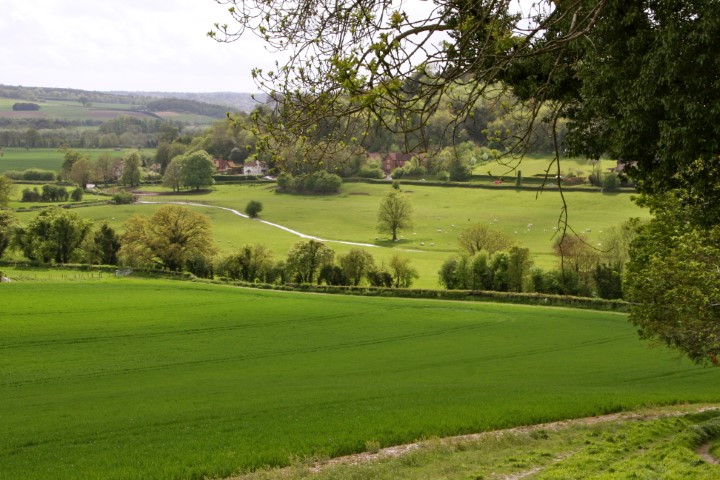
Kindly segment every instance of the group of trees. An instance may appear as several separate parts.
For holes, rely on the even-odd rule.
[[[197,190],[203,187],[212,185],[214,183],[213,176],[215,173],[215,166],[211,157],[207,152],[200,150],[191,153],[178,155],[173,158],[167,166],[164,172],[163,179],[163,186],[171,188],[175,191],[179,191],[183,187],[191,188]]]
[[[72,211],[56,207],[45,208],[26,225],[20,225],[10,210],[0,210],[0,258],[8,247],[16,249],[27,259],[42,263],[59,263],[82,262],[94,264],[117,264],[174,271],[189,271],[201,277],[211,278],[215,275],[234,280],[269,283],[325,283],[329,285],[359,285],[365,280],[369,285],[400,288],[411,286],[418,274],[407,258],[397,255],[392,256],[386,265],[377,265],[370,252],[355,248],[336,259],[335,252],[324,243],[314,240],[302,241],[294,244],[283,261],[275,261],[272,252],[262,245],[244,245],[237,252],[215,260],[217,250],[212,239],[211,226],[207,217],[181,206],[168,205],[159,207],[152,216],[134,215],[124,225],[124,233],[120,235],[104,221],[95,230],[91,221],[82,218]]]
[[[375,260],[371,254],[364,249],[354,248],[347,253],[336,258],[334,251],[324,243],[312,239],[307,241],[301,241],[292,246],[284,260],[275,261],[272,252],[261,244],[245,245],[237,252],[220,259],[214,272],[219,276],[234,280],[268,283],[312,283],[345,286],[357,286],[365,282],[369,285],[379,287],[409,288],[418,275],[416,270],[411,266],[408,258],[398,255],[391,256],[387,264],[376,265]]]
[[[461,253],[446,260],[439,271],[439,282],[449,289],[488,290],[522,292],[531,292],[583,296],[595,296],[608,299],[624,298],[622,282],[623,274],[630,259],[629,254],[630,247],[642,223],[635,218],[618,227],[611,228],[604,234],[601,248],[590,244],[584,236],[573,234],[560,235],[553,246],[560,262],[558,269],[544,270],[534,266],[528,249],[519,247],[504,233],[484,224],[473,225],[459,234],[458,240]]]

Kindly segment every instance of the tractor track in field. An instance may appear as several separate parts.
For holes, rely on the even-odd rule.
[[[279,224],[259,219],[254,220],[264,224],[281,230],[304,239],[317,241],[325,243],[332,243],[373,248],[382,248],[379,245],[368,243],[324,239],[319,237],[302,233]],[[167,202],[145,201],[138,201],[137,204],[162,205],[183,205],[218,209],[227,211],[233,214],[241,217],[250,220],[249,216],[237,210],[232,208],[193,202],[177,201]],[[422,252],[421,250],[403,249],[396,249],[402,251],[418,253]]]

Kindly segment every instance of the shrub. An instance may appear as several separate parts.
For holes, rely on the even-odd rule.
[[[334,193],[338,192],[342,183],[342,179],[337,175],[329,173],[326,171],[322,170],[311,174],[301,175],[294,177],[288,173],[281,174],[277,179],[277,186],[280,191],[294,193]]]
[[[377,167],[362,167],[358,172],[357,176],[361,178],[377,179],[381,179],[385,177],[383,170]]]
[[[82,201],[84,193],[84,190],[80,187],[76,187],[72,192],[70,196],[71,200],[77,202],[78,202]]]
[[[245,213],[251,218],[256,218],[263,209],[262,203],[258,201],[252,200],[247,205],[245,209]]]
[[[133,204],[136,200],[136,196],[128,192],[123,191],[116,193],[112,196],[112,203],[117,205],[128,204]]]
[[[4,176],[10,179],[15,180],[22,180],[23,178],[23,171],[9,170],[3,173]]]
[[[41,196],[36,187],[31,190],[29,188],[25,188],[22,192],[22,196],[21,201],[24,202],[38,202],[41,200]]]
[[[198,253],[194,253],[186,260],[186,267],[188,271],[197,277],[211,279],[213,278],[213,265],[211,260],[204,255]]]
[[[384,287],[388,288],[392,287],[393,282],[393,278],[391,274],[384,270],[372,270],[367,273],[367,277],[369,282],[371,286],[376,287]]]
[[[618,189],[620,185],[620,181],[616,173],[609,173],[603,177],[602,187],[603,191],[613,191]]]
[[[592,171],[594,172],[590,174],[588,178],[589,183],[593,186],[598,187],[602,187],[602,182],[601,173],[598,171]]]
[[[22,172],[22,180],[31,181],[47,181],[52,182],[56,181],[57,177],[55,172],[48,170],[32,169],[28,169]]]

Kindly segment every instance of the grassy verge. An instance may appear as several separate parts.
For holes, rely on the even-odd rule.
[[[318,464],[311,459],[298,460],[290,468],[260,471],[237,477],[232,480],[261,480],[314,478],[318,479],[357,478],[421,480],[430,478],[457,479],[573,479],[578,478],[589,479],[662,478],[666,480],[715,479],[720,475],[720,467],[701,460],[695,452],[697,430],[720,419],[718,410],[679,416],[671,409],[645,409],[629,417],[600,418],[502,431],[454,439],[430,439],[405,449],[393,449]]]

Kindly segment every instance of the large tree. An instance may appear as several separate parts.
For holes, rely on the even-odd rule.
[[[184,173],[183,173],[186,157],[183,155],[178,155],[172,159],[165,169],[162,182],[163,186],[171,188],[176,192],[179,192],[183,184]]]
[[[135,215],[128,220],[125,225],[125,233],[122,238],[122,246],[119,253],[121,258],[130,264],[155,267],[176,271],[180,271],[184,269],[189,258],[194,255],[211,256],[216,252],[212,241],[210,221],[205,216],[178,205],[166,205],[158,208],[152,217]]]
[[[320,271],[324,266],[332,264],[334,257],[334,251],[323,243],[312,239],[311,240],[298,242],[288,252],[286,264],[290,277],[301,283],[312,283],[317,277]]]
[[[10,244],[13,235],[17,220],[14,214],[11,210],[0,210],[0,257],[1,259],[6,249]]]
[[[142,159],[139,151],[135,150],[127,153],[123,158],[122,171],[120,181],[123,185],[127,185],[131,187],[137,187],[140,183],[142,172],[141,167],[142,163]]]
[[[15,246],[19,248],[28,259],[46,262],[67,263],[76,258],[83,243],[92,226],[92,222],[81,218],[74,212],[58,207],[51,207],[43,210],[26,226],[16,228],[13,240]]]
[[[381,201],[378,212],[378,221],[377,228],[380,233],[387,233],[391,234],[393,242],[397,240],[398,231],[412,226],[412,206],[403,193],[393,190],[386,195]]]
[[[0,207],[4,207],[8,205],[11,196],[13,192],[14,187],[12,181],[8,177],[4,176],[0,176]]]
[[[213,176],[216,170],[211,156],[206,151],[200,150],[186,155],[183,164],[183,184],[188,187],[198,190],[202,187],[206,186],[210,186],[214,183]]]
[[[720,238],[720,224],[708,228],[697,224],[698,207],[686,204],[676,193],[661,196],[646,197],[642,203],[655,215],[653,219],[641,225],[631,245],[631,258],[627,266],[625,289],[627,299],[632,302],[630,321],[638,327],[641,337],[664,343],[681,350],[697,363],[712,363],[717,365],[720,352]]]

